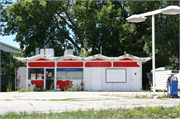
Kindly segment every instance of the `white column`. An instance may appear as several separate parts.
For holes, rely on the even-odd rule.
[[[28,85],[29,87],[28,82],[28,71],[29,65],[28,67],[28,63],[27,61],[26,72],[26,90],[28,90]]]
[[[57,61],[55,61],[55,67],[54,71],[55,69],[54,76],[54,90],[57,90],[56,81],[57,83]]]
[[[155,82],[155,18],[153,14],[152,16],[152,60],[153,74],[153,95],[156,95]]]
[[[43,78],[44,82],[44,87],[43,87],[45,91],[46,89],[46,67],[44,67],[44,80]]]

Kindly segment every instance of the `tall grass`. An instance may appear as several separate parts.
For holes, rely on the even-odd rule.
[[[11,83],[9,78],[9,82],[7,86],[6,84],[6,88],[7,92],[11,92],[12,88],[12,81]]]
[[[168,107],[159,106],[155,107],[150,107],[150,106],[148,107],[137,107],[130,109],[121,108],[115,109],[111,108],[106,110],[102,109],[98,110],[90,109],[84,111],[80,109],[81,110],[75,111],[69,111],[71,112],[66,111],[61,113],[56,113],[52,110],[48,113],[32,112],[34,113],[29,114],[26,112],[22,112],[18,113],[14,112],[10,112],[2,115],[0,115],[0,118],[6,118],[10,119],[15,118],[21,118],[25,119],[30,118],[35,119],[33,118],[44,119],[65,119],[76,118],[80,119],[83,118],[87,119],[89,118],[94,119],[98,119],[105,118],[109,119],[132,118],[179,118],[180,116],[180,106]]]

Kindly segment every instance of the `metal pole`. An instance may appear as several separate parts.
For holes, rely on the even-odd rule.
[[[155,18],[153,14],[152,16],[152,60],[153,74],[153,95],[156,95],[155,82]]]
[[[178,59],[179,67],[179,71],[180,69],[180,13],[179,16],[179,61]],[[179,2],[179,7],[180,5],[180,0]]]
[[[100,53],[102,56],[102,46],[100,46]]]
[[[0,93],[1,91],[1,72],[2,74],[1,67],[1,38],[0,41]],[[0,14],[0,23],[1,23],[1,12]],[[1,35],[1,28],[0,30],[0,37]],[[1,2],[0,4],[0,10],[1,8]],[[0,24],[0,25],[1,25],[1,24]]]

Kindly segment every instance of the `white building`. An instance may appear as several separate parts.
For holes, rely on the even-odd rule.
[[[172,70],[168,70],[164,68],[166,67],[159,67],[161,68],[156,68],[155,71],[155,89],[158,90],[167,90],[167,80],[169,76],[171,76],[172,73],[173,75]],[[180,79],[180,72],[176,73],[174,73],[175,75],[178,79],[179,81]],[[180,87],[180,83],[178,83],[178,87]],[[152,89],[153,91],[153,86]]]
[[[27,58],[22,58],[16,57],[17,60],[27,63],[26,71],[23,72],[27,74],[20,80],[26,80],[25,87],[28,88],[28,86],[36,85],[37,88],[42,88],[46,90],[50,90],[50,86],[54,90],[60,89],[62,90],[74,87],[78,84],[79,86],[83,86],[84,90],[93,91],[138,91],[142,89],[142,64],[150,60],[150,57],[144,58],[138,57],[128,54],[123,55],[118,57],[108,57],[98,54],[96,55],[84,58],[72,55],[67,55],[60,57],[49,57],[41,55],[38,55]]]
[[[0,42],[0,46],[1,50],[3,50],[5,52],[18,52],[20,49],[16,47],[10,45],[2,42]]]

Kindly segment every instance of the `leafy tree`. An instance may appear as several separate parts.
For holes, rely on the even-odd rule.
[[[126,2],[122,1],[62,1],[59,0],[55,1],[31,1],[28,0],[16,2],[11,5],[4,8],[2,12],[3,18],[2,22],[7,23],[3,28],[3,35],[17,34],[14,40],[20,43],[22,50],[25,46],[25,56],[30,56],[34,51],[36,47],[42,48],[47,47],[55,49],[55,55],[59,56],[63,55],[65,45],[68,48],[73,48],[77,51],[82,53],[81,48],[89,49],[93,49],[92,50],[89,55],[100,54],[100,46],[102,46],[102,54],[108,56],[118,56],[122,55],[125,51],[128,53],[139,56],[150,56],[150,52],[147,51],[150,49],[150,43],[148,39],[151,35],[151,24],[150,20],[143,23],[136,24],[127,22],[126,19],[129,15],[134,14],[134,10],[137,13],[141,13],[143,12],[141,7],[138,6],[142,5],[145,11],[154,10],[155,6],[160,8],[158,1],[156,5],[152,4],[157,2],[139,2],[130,1]],[[146,66],[149,67],[150,63]]]
[[[14,38],[15,41],[20,42],[20,46],[22,49],[26,46],[25,52],[26,56],[29,56],[31,52],[34,52],[35,48],[38,47],[43,48],[45,47],[54,48],[55,50],[56,55],[62,55],[63,53],[63,47],[64,45],[69,46],[69,41],[75,44],[76,45],[72,39],[69,35],[70,34],[66,26],[68,22],[67,23],[66,19],[62,20],[63,19],[59,20],[57,18],[57,14],[63,15],[62,11],[61,13],[62,7],[59,5],[70,5],[69,3],[65,2],[60,2],[51,1],[53,2],[39,1],[23,1],[21,2],[16,2],[14,3],[10,6],[8,6],[4,9],[3,10],[2,14],[4,18],[2,21],[7,23],[4,28],[3,36],[4,35],[8,35],[17,33],[15,40]]]
[[[13,34],[17,33],[16,38],[13,40],[20,42],[21,48],[26,47],[25,52],[26,56],[29,56],[32,51],[33,53],[36,46],[42,48],[47,47],[51,47],[55,49],[55,55],[63,55],[64,46],[67,46],[69,48],[74,48],[79,51],[83,47],[85,39],[88,45],[87,48],[92,50],[91,55],[97,54],[100,50],[100,46],[104,47],[103,48],[103,55],[112,56],[118,56],[124,53],[124,51],[134,54],[135,49],[139,52],[143,52],[142,46],[145,44],[135,37],[138,33],[135,25],[127,22],[126,19],[128,15],[127,11],[124,7],[124,1],[113,1],[115,2],[105,1],[96,2],[94,1],[75,1],[71,2],[67,1],[24,1],[20,2],[17,2],[11,5],[4,9],[2,13],[4,18],[2,22],[7,22],[7,24],[4,28],[3,35]]]
[[[178,69],[178,65],[177,60],[179,56],[178,53],[179,45],[179,32],[178,34],[179,26],[179,19],[178,15],[174,15],[170,16],[170,15],[157,14],[156,16],[155,14],[155,43],[156,51],[155,49],[156,55],[156,59],[155,57],[156,63],[156,68],[161,67],[165,67],[169,69]],[[125,6],[129,14],[129,16],[133,14],[139,14],[147,12],[156,10],[157,9],[165,8],[166,6],[173,5],[178,5],[178,1],[125,1]],[[136,31],[139,35],[135,38],[141,39],[141,41],[145,43],[143,47],[144,52],[145,50],[144,57],[145,55],[150,56],[152,56],[152,24],[151,17],[147,17],[146,21],[141,23],[134,23],[137,29]],[[146,62],[148,63],[143,64],[143,81],[143,88],[146,89],[146,85],[148,84],[148,81],[146,73],[151,71],[152,67],[152,61]]]
[[[177,15],[168,15],[159,14],[155,15],[155,43],[156,51],[155,49],[156,55],[156,67],[163,67],[165,66],[170,69],[178,69],[178,63],[176,63],[177,60],[179,56],[178,54],[179,50],[179,16]],[[158,9],[164,8],[170,5],[177,5],[179,4],[178,1],[145,1],[127,1],[126,4],[126,6],[130,15],[133,14],[137,14],[155,10]],[[135,24],[138,30],[137,31],[138,33],[142,32],[140,36],[137,37],[141,38],[145,43],[144,48],[144,50],[150,57],[152,54],[152,33],[151,18],[149,18],[144,22]]]
[[[19,52],[15,53],[16,52],[12,53],[9,53],[5,52],[2,50],[1,49],[2,56],[2,60],[3,64],[2,62],[5,71],[10,74],[11,77],[14,77],[15,72],[15,68],[18,67],[22,67],[27,66],[25,64],[13,58],[16,57],[24,57],[25,56],[24,51],[20,50]]]
[[[110,56],[118,56],[122,54],[126,51],[129,53],[133,53],[134,51],[134,47],[137,51],[141,51],[143,50],[141,46],[144,44],[138,40],[140,39],[135,39],[134,37],[136,33],[134,33],[136,29],[135,25],[127,22],[126,19],[128,14],[125,8],[124,7],[124,2],[120,2],[116,1],[112,2],[106,1],[108,2],[98,2],[88,1],[90,2],[85,1],[83,2],[79,1],[74,4],[76,4],[74,9],[77,20],[78,23],[83,32],[83,36],[86,41],[87,39],[88,47],[89,48],[93,49],[90,55],[98,54],[100,50],[100,46],[102,46],[103,51],[103,55]]]

